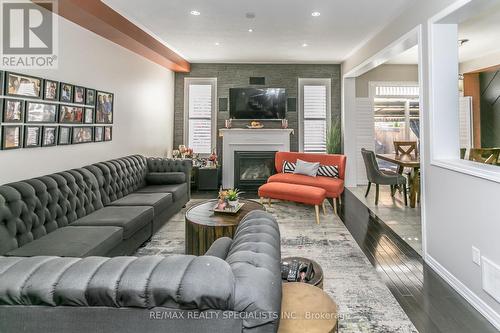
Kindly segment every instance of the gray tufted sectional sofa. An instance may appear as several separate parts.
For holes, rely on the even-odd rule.
[[[280,238],[278,224],[271,215],[260,211],[251,212],[239,224],[234,239],[219,238],[204,256],[183,255],[134,257],[121,255],[132,253],[173,214],[189,200],[190,162],[132,156],[0,187],[0,332],[214,332],[277,332],[281,305]]]
[[[0,255],[14,256],[54,255],[68,257],[84,257],[94,255],[112,256],[131,254],[142,244],[174,214],[180,210],[190,199],[190,183],[191,161],[151,158],[135,155],[41,177],[0,186]]]

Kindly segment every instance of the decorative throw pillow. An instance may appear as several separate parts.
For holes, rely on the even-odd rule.
[[[313,177],[316,177],[320,166],[320,162],[315,162],[315,163],[303,161],[298,159],[296,165],[296,167],[294,173],[297,174],[301,174]]]
[[[339,178],[339,173],[338,166],[328,165],[320,165],[317,175],[320,176],[335,178]]]
[[[282,171],[284,173],[294,173],[296,166],[296,164],[291,162],[285,161],[284,160]]]

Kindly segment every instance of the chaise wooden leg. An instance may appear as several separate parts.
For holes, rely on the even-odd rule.
[[[378,205],[379,197],[379,184],[376,184],[376,192],[375,201],[375,205]]]
[[[269,207],[271,207],[272,201],[271,197],[270,199],[269,197],[268,202]]]
[[[323,214],[326,215],[326,213],[325,200],[324,202],[323,200],[322,205]]]
[[[366,193],[365,192],[365,197],[367,197],[369,193],[371,186],[371,182],[369,182],[368,185]]]
[[[337,200],[333,200],[334,205],[333,203],[334,213],[336,215],[338,215],[338,202]]]
[[[316,221],[317,224],[321,223],[320,222],[320,215],[319,210],[320,212],[319,207],[319,205],[315,205]]]
[[[264,200],[264,198],[262,197],[260,197],[260,204],[263,204]]]

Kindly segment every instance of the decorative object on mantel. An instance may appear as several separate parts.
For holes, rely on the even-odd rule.
[[[282,119],[281,121],[281,125],[282,129],[287,129],[288,127],[288,120],[286,119]]]
[[[262,122],[256,121],[252,121],[248,126],[247,124],[247,128],[252,129],[261,129],[265,126],[264,125]]]
[[[231,119],[226,119],[225,122],[225,128],[230,129],[232,126],[232,119],[230,118]]]

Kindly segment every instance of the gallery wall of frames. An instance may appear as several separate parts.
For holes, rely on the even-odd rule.
[[[24,148],[29,148],[111,141],[113,133],[114,99],[114,94],[73,84],[21,74],[10,72],[0,71],[0,150],[6,150]]]

